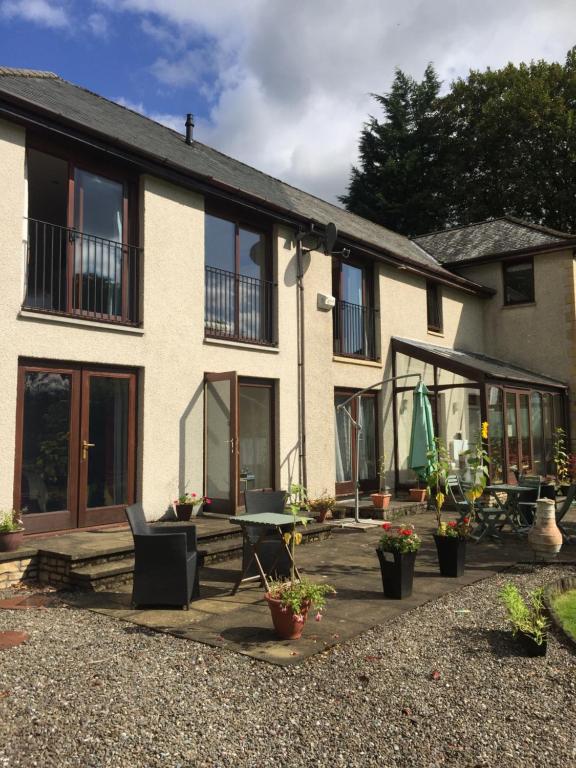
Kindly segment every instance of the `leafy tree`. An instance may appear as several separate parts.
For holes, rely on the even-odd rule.
[[[576,231],[576,47],[569,51],[564,65],[542,61],[517,66],[510,64],[499,70],[473,71],[453,83],[445,96],[439,96],[439,80],[431,64],[427,69],[422,83],[416,83],[397,69],[390,94],[375,97],[384,109],[384,122],[371,118],[362,131],[360,142],[360,168],[353,168],[348,193],[341,198],[348,209],[406,234],[414,235],[448,226],[467,223],[507,214],[566,231]]]

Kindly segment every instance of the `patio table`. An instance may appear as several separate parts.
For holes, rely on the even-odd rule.
[[[479,522],[480,530],[476,540],[480,541],[485,535],[494,538],[499,538],[499,533],[504,525],[508,524],[516,531],[529,527],[528,523],[523,517],[518,504],[518,494],[525,491],[533,491],[534,487],[508,484],[498,484],[494,485],[486,485],[485,490],[495,499],[495,506],[478,506],[476,510],[476,516]],[[506,500],[503,504],[497,493],[506,493]]]
[[[230,519],[231,523],[241,526],[244,540],[250,546],[251,556],[246,561],[241,573],[232,590],[232,594],[236,593],[242,583],[260,579],[268,592],[269,588],[268,578],[273,572],[282,552],[286,552],[290,562],[293,563],[292,554],[283,537],[283,530],[292,527],[294,523],[294,518],[292,514],[282,513],[258,513],[241,515]],[[280,545],[278,554],[266,572],[258,555],[258,547],[265,536],[269,536],[271,529],[276,531]],[[254,576],[246,576],[253,562],[256,563],[259,573]],[[256,527],[261,529],[255,539],[248,534],[248,528]],[[296,524],[311,521],[313,518],[303,517],[296,517]],[[301,575],[295,567],[295,574],[299,580]]]

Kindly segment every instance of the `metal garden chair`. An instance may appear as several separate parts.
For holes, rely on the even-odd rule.
[[[243,528],[244,533],[242,570],[245,571],[246,565],[252,561],[245,573],[245,577],[252,577],[259,573],[257,566],[253,558],[254,549],[257,545],[257,553],[265,572],[269,573],[273,566],[273,574],[278,578],[288,578],[290,574],[291,564],[283,545],[278,539],[278,531],[274,528],[268,528],[263,532],[261,527],[248,525]],[[284,513],[287,495],[286,491],[258,490],[245,491],[245,506],[246,514],[275,513]]]

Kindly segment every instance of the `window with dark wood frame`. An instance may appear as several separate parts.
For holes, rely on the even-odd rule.
[[[273,314],[275,285],[273,281],[271,250],[271,229],[268,223],[243,219],[233,210],[229,211],[208,207],[205,216],[205,336],[224,338],[251,343],[273,345]]]
[[[509,262],[503,262],[503,281],[504,305],[512,305],[528,303],[533,303],[535,299],[534,286],[534,264],[532,258]]]
[[[334,355],[374,360],[378,359],[376,347],[376,328],[375,324],[376,312],[373,305],[373,285],[371,265],[352,259],[332,258],[332,292],[337,301],[333,313]]]
[[[30,311],[77,316],[92,320],[136,325],[140,322],[139,285],[141,250],[136,244],[138,238],[137,179],[127,171],[100,161],[92,155],[76,154],[61,145],[52,145],[32,136],[27,148],[28,197],[26,287],[23,308]]]
[[[363,493],[378,488],[377,472],[379,451],[378,428],[378,396],[376,392],[369,392],[351,401],[347,407],[355,421],[360,421],[363,427],[360,439],[360,487]],[[335,417],[336,422],[335,431],[336,495],[347,495],[354,492],[356,479],[356,430],[342,409],[337,410],[337,406],[345,401],[354,394],[354,390],[336,389],[334,395]]]
[[[441,286],[433,281],[426,281],[427,313],[427,326],[429,331],[441,333],[443,330],[442,292]]]

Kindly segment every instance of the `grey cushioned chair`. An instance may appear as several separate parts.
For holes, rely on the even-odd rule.
[[[275,566],[272,575],[277,578],[290,577],[290,561],[283,544],[279,539],[276,528],[267,529],[262,539],[258,545],[257,553],[265,572],[269,574],[271,566]],[[246,514],[273,513],[284,513],[287,495],[285,491],[259,490],[245,491],[245,502]],[[252,546],[262,534],[262,528],[258,526],[246,526],[244,530],[245,536],[243,547],[243,571],[252,554]],[[245,576],[253,576],[259,573],[254,561]]]
[[[187,609],[192,597],[199,598],[198,556],[197,549],[196,526],[172,526],[152,527],[147,523],[141,504],[137,503],[127,508],[126,513],[134,538],[135,558],[132,599],[133,605],[179,605]]]

